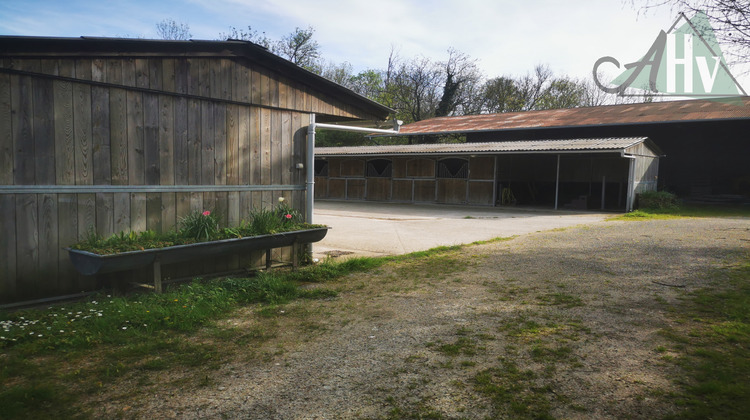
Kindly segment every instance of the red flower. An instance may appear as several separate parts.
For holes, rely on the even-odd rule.
[[[285,217],[287,219],[291,219],[292,217],[292,215],[290,214],[286,214]]]
[[[204,217],[205,216],[209,216],[211,213],[211,212],[207,210],[202,213]]]

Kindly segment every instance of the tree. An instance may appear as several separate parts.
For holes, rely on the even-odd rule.
[[[259,33],[250,26],[247,26],[247,30],[243,29],[238,29],[235,27],[230,27],[230,32],[226,33],[219,33],[219,39],[224,40],[239,40],[252,42],[267,49],[271,48],[272,41],[266,36],[265,32]]]
[[[278,55],[287,59],[303,68],[313,69],[320,57],[319,44],[312,39],[315,30],[310,26],[306,29],[295,28],[295,31],[285,36],[274,44],[272,51]]]
[[[156,24],[156,31],[158,38],[166,40],[188,40],[193,37],[190,32],[189,25],[184,23],[179,23],[172,19],[165,19]]]
[[[514,112],[522,110],[525,102],[521,97],[515,80],[509,77],[503,76],[488,80],[483,86],[482,91],[482,112],[491,113],[495,113]]]
[[[550,82],[537,102],[536,109],[549,109],[572,108],[578,107],[584,105],[585,93],[585,89],[584,84],[574,80],[566,78],[558,78]]]
[[[408,62],[401,64],[393,76],[391,85],[386,87],[393,96],[393,102],[392,106],[397,112],[397,118],[407,122],[414,122],[433,117],[440,97],[440,88],[443,84],[441,69],[426,57],[417,57]]]
[[[482,91],[482,112],[493,113],[512,112],[603,105],[618,100],[616,95],[608,94],[598,89],[593,80],[585,81],[562,77],[555,78],[551,70],[546,66],[537,66],[533,74],[529,74],[517,79],[507,76],[491,79],[484,84]]]
[[[371,99],[382,103],[386,103],[386,99],[384,98],[385,82],[381,71],[371,69],[362,71],[351,78],[351,89],[361,95]]]
[[[224,40],[240,40],[252,42],[266,48],[271,52],[292,62],[302,67],[320,74],[323,69],[323,65],[319,62],[320,56],[320,47],[318,43],[312,39],[315,30],[310,26],[306,29],[295,28],[295,31],[275,41],[267,37],[265,32],[260,33],[248,25],[247,30],[234,27],[230,27],[230,33],[219,33],[219,39]]]
[[[750,63],[750,1],[746,0],[643,0],[644,4],[640,8],[645,11],[649,9],[660,7],[670,7],[673,11],[686,13],[689,18],[700,11],[706,14],[718,40],[733,47],[726,54],[733,57],[737,63]],[[631,4],[635,5],[641,3],[640,1],[630,0]]]
[[[476,65],[476,60],[472,60],[469,56],[453,49],[448,49],[449,56],[447,61],[442,64],[445,72],[442,96],[435,112],[435,116],[461,115],[474,113],[478,112],[481,106],[477,106],[476,96],[480,88],[480,82],[483,77]]]
[[[448,60],[441,62],[435,62],[426,57],[417,57],[403,62],[392,47],[388,60],[388,69],[378,73],[383,87],[376,100],[396,110],[396,118],[408,123],[438,116],[459,115],[478,112],[480,108],[477,104],[482,77],[476,65],[476,61],[464,54],[452,49],[448,50]]]
[[[553,76],[552,70],[546,65],[537,65],[534,70],[533,74],[528,74],[517,81],[517,85],[519,100],[523,101],[522,111],[540,109],[537,104],[544,93],[547,83]]]
[[[523,77],[516,79],[508,77],[503,77],[492,79],[485,84],[482,91],[484,95],[483,108],[486,112],[514,112],[541,109],[545,109],[540,100],[551,83],[552,72],[547,65],[537,65],[532,73],[528,73]]]
[[[338,64],[330,61],[326,64],[322,64],[322,62],[314,67],[315,72],[325,78],[347,88],[352,89],[354,85],[353,78],[354,80],[353,67],[349,62],[345,62]]]
[[[638,103],[658,101],[660,97],[657,97],[652,93],[645,90],[640,90],[633,88],[629,88],[624,91],[625,95],[612,94],[605,92],[598,87],[592,77],[583,81],[579,82],[583,88],[583,97],[581,106],[596,106],[620,104]],[[603,79],[602,75],[598,75],[599,80]]]
[[[442,96],[433,116],[437,117],[448,116],[455,110],[456,105],[455,100],[458,89],[460,86],[460,81],[455,81],[452,73],[447,73]]]

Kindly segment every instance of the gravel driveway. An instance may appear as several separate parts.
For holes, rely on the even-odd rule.
[[[91,402],[100,407],[99,415],[147,418],[324,419],[373,418],[517,418],[543,411],[556,418],[657,418],[673,412],[674,407],[666,396],[673,388],[674,364],[664,362],[656,348],[668,342],[657,332],[671,323],[667,312],[686,293],[722,278],[713,271],[748,255],[750,243],[750,219],[681,219],[632,222],[599,222],[572,228],[528,234],[509,240],[467,247],[441,256],[388,264],[372,273],[354,275],[325,286],[339,289],[339,297],[324,301],[299,301],[259,315],[258,307],[245,308],[220,325],[243,329],[267,327],[274,337],[234,354],[218,369],[155,375],[148,394],[131,399],[127,396],[128,382]]]

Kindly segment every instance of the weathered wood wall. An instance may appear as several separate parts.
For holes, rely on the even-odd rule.
[[[362,113],[327,96],[238,58],[105,57],[101,58],[0,58],[0,303],[99,288],[94,279],[76,275],[63,248],[85,237],[90,228],[105,236],[121,231],[166,230],[174,228],[181,217],[194,210],[211,210],[229,225],[237,225],[253,207],[271,207],[281,195],[304,214],[304,170],[295,169],[295,164],[305,162],[305,136],[310,113],[359,118]],[[207,269],[231,269],[260,258],[234,256]]]
[[[365,170],[368,159],[353,157],[333,157],[327,158],[328,163],[327,174],[323,176],[316,176],[316,197],[334,199],[457,204],[494,205],[495,167],[495,156],[478,156],[468,158],[468,174],[466,178],[455,179],[439,178],[435,167],[440,159],[431,157],[392,157],[392,177],[368,177]]]

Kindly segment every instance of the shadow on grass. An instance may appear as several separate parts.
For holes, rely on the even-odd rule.
[[[708,418],[745,419],[750,411],[750,357],[748,353],[750,346],[750,264],[746,261],[744,265],[730,269],[725,282],[714,288],[707,288],[691,293],[688,301],[672,314],[680,322],[677,327],[663,330],[662,335],[672,343],[673,351],[679,355],[669,359],[682,368],[684,375],[675,379],[683,391],[676,396],[676,404],[683,409],[671,419],[704,419]]]

